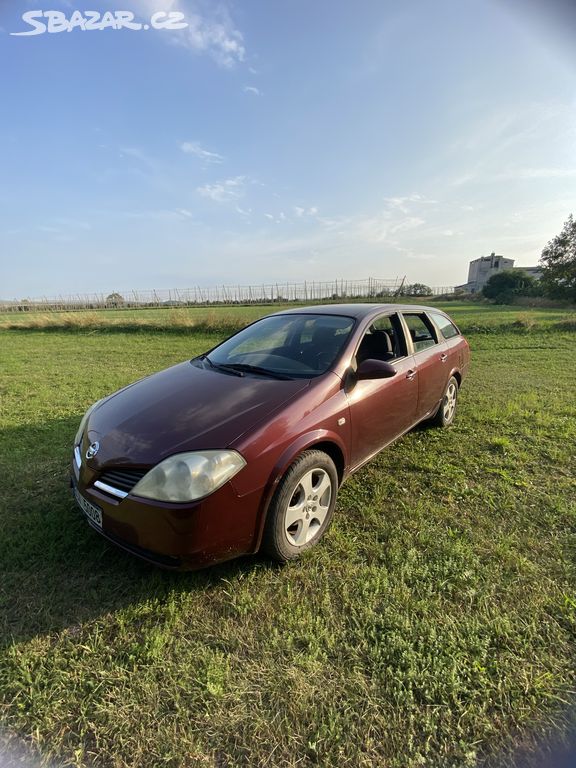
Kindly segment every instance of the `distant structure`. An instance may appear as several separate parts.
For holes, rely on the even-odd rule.
[[[455,287],[455,291],[470,293],[475,293],[480,292],[491,276],[503,270],[520,269],[524,271],[536,279],[540,279],[542,273],[540,267],[514,267],[514,259],[506,258],[493,252],[488,256],[483,256],[469,262],[468,279],[466,283]]]
[[[520,266],[518,267],[514,267],[515,269],[519,269],[525,272],[535,279],[538,280],[542,277],[542,267],[528,267]]]

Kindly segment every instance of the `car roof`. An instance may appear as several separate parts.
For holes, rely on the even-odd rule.
[[[389,311],[433,311],[443,313],[439,308],[413,304],[383,303],[349,303],[347,304],[329,304],[309,306],[304,306],[280,311],[274,314],[278,315],[291,314],[315,314],[342,315],[361,319]]]

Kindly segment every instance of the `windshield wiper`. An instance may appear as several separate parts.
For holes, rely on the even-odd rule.
[[[242,363],[229,363],[220,367],[236,372],[241,375],[245,373],[253,373],[277,379],[286,380],[292,379],[287,375],[263,367]]]
[[[217,364],[212,361],[207,355],[203,355],[200,359],[207,362],[210,367],[215,370],[222,370],[236,376],[243,377],[244,373],[240,370],[236,370],[231,366],[223,364]]]
[[[232,363],[226,364],[213,362],[207,355],[203,355],[199,359],[206,362],[212,369],[225,371],[237,376],[242,377],[247,373],[252,373],[282,380],[289,380],[293,377],[263,367],[242,363]]]

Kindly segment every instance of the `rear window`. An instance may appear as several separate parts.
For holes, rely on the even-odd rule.
[[[455,325],[445,316],[437,313],[429,313],[445,339],[449,339],[459,335],[459,331]]]

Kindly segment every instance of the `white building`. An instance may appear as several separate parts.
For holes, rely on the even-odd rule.
[[[470,262],[469,267],[467,283],[457,286],[454,290],[470,293],[476,293],[481,291],[492,275],[504,270],[509,270],[514,268],[514,259],[506,258],[493,252],[488,256],[482,256]],[[539,279],[541,275],[541,269],[538,267],[515,267],[521,269],[536,279]]]

